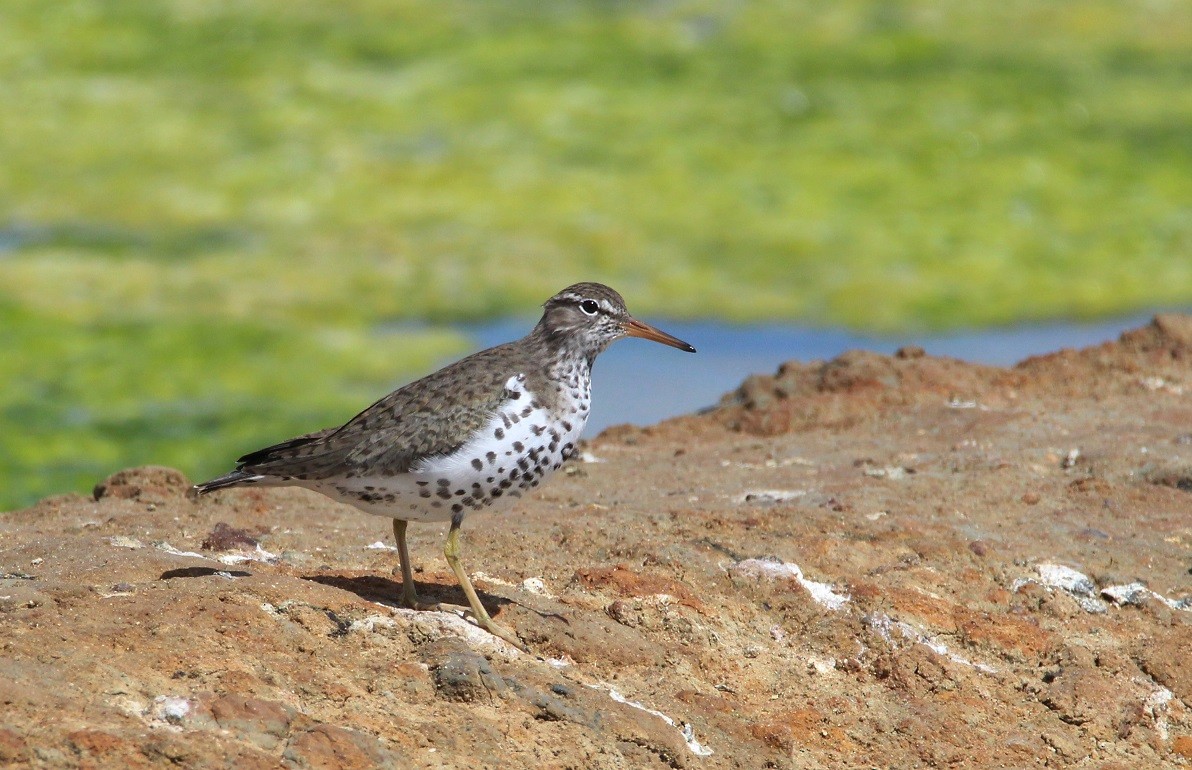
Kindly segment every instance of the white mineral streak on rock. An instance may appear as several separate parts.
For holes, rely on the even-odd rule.
[[[804,490],[760,489],[756,490],[748,490],[736,496],[734,500],[739,503],[782,503],[794,500],[806,495],[808,491]]]
[[[614,701],[648,713],[661,719],[668,725],[678,729],[688,748],[698,756],[708,756],[713,754],[713,750],[700,744],[694,736],[694,729],[689,723],[678,724],[674,719],[660,711],[648,707],[636,701],[631,701],[611,686],[600,684],[588,684],[587,686],[592,688],[606,691]]]
[[[798,565],[792,563],[766,559],[747,559],[731,566],[730,571],[746,577],[773,579],[794,579],[810,594],[813,600],[831,610],[840,610],[851,600],[847,594],[837,593],[831,585],[806,579]]]
[[[1134,582],[1129,584],[1109,586],[1101,590],[1100,594],[1118,606],[1133,605],[1140,605],[1148,598],[1154,598],[1173,609],[1188,611],[1192,611],[1192,599],[1173,600],[1152,590],[1140,582]]]
[[[1135,679],[1140,683],[1149,685],[1155,688],[1143,703],[1143,711],[1153,719],[1156,730],[1161,740],[1169,740],[1168,707],[1174,696],[1173,692],[1166,688],[1151,682]]]
[[[905,622],[893,620],[882,612],[863,617],[863,622],[877,632],[882,639],[896,649],[900,644],[894,635],[895,631],[902,639],[914,644],[923,644],[937,654],[958,664],[974,668],[985,673],[993,674],[998,672],[996,668],[987,664],[973,661],[950,651],[947,645],[937,639],[922,632]]]
[[[179,696],[170,696],[162,695],[156,697],[154,703],[154,715],[160,719],[172,725],[179,725],[190,712],[191,706],[189,699]]]
[[[1039,576],[1039,582],[1049,588],[1062,591],[1073,596],[1084,610],[1090,613],[1098,614],[1107,612],[1107,606],[1098,597],[1096,585],[1090,578],[1074,569],[1063,565],[1044,563],[1035,566],[1036,572]],[[1027,581],[1016,581],[1013,587],[1015,590]]]
[[[228,553],[217,556],[215,560],[228,565],[233,565],[251,561],[273,564],[278,561],[278,556],[265,550],[257,543],[254,550],[250,552]]]

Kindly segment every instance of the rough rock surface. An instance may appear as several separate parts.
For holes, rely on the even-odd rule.
[[[387,523],[299,490],[240,490],[189,501],[181,474],[162,468],[128,469],[98,485],[94,499],[68,494],[0,518],[0,765],[43,767],[334,768],[593,768],[1000,767],[1153,768],[1192,765],[1192,317],[1165,316],[1111,344],[1035,358],[1009,369],[981,367],[906,350],[893,357],[855,352],[826,363],[787,364],[776,375],[752,377],[712,411],[644,429],[612,428],[585,447],[598,462],[574,463],[509,514],[474,516],[465,526],[464,561],[498,620],[517,631],[535,655],[520,654],[450,613],[396,610],[395,559]],[[440,554],[444,527],[410,528],[419,591],[427,598],[466,603]]]

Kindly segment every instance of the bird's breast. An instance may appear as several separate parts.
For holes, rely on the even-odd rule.
[[[524,491],[538,486],[542,479],[560,468],[563,462],[572,455],[587,419],[588,412],[586,388],[582,398],[574,403],[569,399],[552,398],[553,404],[524,386],[524,378],[510,378],[502,404],[487,422],[452,453],[425,458],[412,466],[410,475],[419,489],[420,499],[453,515],[461,515],[469,510],[481,510],[505,498],[520,496]]]
[[[318,489],[366,512],[411,521],[441,521],[464,516],[468,512],[495,508],[533,488],[562,465],[574,452],[589,412],[589,388],[582,382],[557,381],[558,387],[540,395],[526,387],[525,377],[514,376],[506,383],[503,399],[488,420],[453,452],[428,456],[416,461],[406,473],[385,477],[364,476],[335,482],[333,490]]]

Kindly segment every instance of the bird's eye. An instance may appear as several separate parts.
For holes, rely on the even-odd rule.
[[[591,299],[587,299],[580,302],[579,307],[586,315],[593,316],[598,312],[599,306],[597,302]]]

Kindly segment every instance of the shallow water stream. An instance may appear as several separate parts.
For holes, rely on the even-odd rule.
[[[942,334],[911,334],[899,337],[867,336],[839,330],[782,324],[735,325],[718,322],[686,322],[649,318],[650,322],[695,346],[699,352],[693,355],[641,340],[620,340],[598,359],[594,373],[592,414],[585,434],[589,437],[611,425],[627,422],[644,425],[715,404],[722,394],[735,388],[748,374],[773,372],[782,361],[829,359],[849,349],[865,349],[888,354],[905,345],[920,345],[929,354],[994,365],[1011,365],[1027,357],[1066,348],[1081,348],[1114,339],[1123,331],[1147,324],[1153,313],[1087,323],[1061,322]],[[463,329],[481,349],[525,335],[534,319],[506,319]]]

